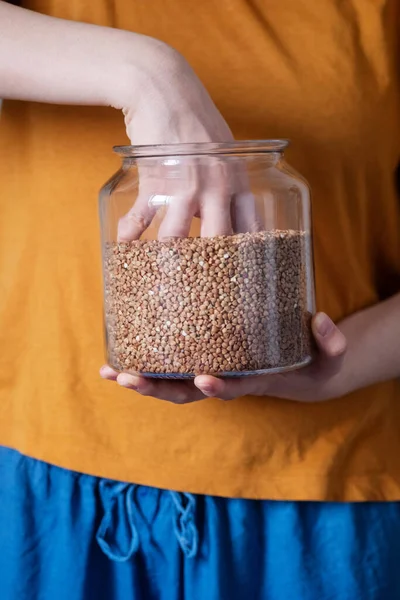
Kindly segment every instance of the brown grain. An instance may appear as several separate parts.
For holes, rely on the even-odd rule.
[[[164,241],[141,240],[129,243],[112,243],[105,246],[105,316],[109,364],[118,370],[166,376],[186,377],[201,373],[212,373],[230,375],[291,368],[305,363],[310,359],[311,349],[310,318],[307,305],[306,270],[308,239],[304,233],[291,231],[266,232],[209,238],[177,238]]]

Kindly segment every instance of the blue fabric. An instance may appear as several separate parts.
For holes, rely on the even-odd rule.
[[[23,456],[11,450],[0,447],[0,600],[316,600],[395,600],[400,597],[400,504],[394,503],[334,504],[256,501],[197,496],[105,480],[64,470]]]

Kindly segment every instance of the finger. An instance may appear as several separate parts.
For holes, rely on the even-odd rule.
[[[231,400],[242,396],[251,395],[258,395],[266,393],[267,381],[265,377],[249,377],[234,379],[221,379],[207,375],[197,376],[194,382],[196,387],[206,396],[213,397],[225,400]]]
[[[251,191],[249,179],[245,164],[238,163],[233,166],[232,173],[234,184],[234,195],[231,208],[232,220],[233,228],[235,233],[239,233],[256,232],[262,229],[261,223],[262,221],[257,209],[255,197]]]
[[[252,193],[249,191],[246,193],[235,194],[232,203],[232,209],[231,207],[233,228],[235,233],[248,233],[261,231],[263,229],[261,225],[261,219],[257,212],[255,199]]]
[[[174,171],[166,172],[165,186],[168,191],[167,200],[165,204],[167,208],[160,225],[158,233],[158,239],[163,239],[173,237],[188,237],[193,218],[198,210],[198,188],[199,184],[198,167],[190,160],[186,161],[175,159],[173,167]]]
[[[159,198],[165,198],[166,188],[166,172],[162,165],[155,166],[150,162],[145,161],[141,163],[139,165],[137,172],[138,176],[138,195],[132,207],[127,214],[120,219],[118,225],[118,241],[127,242],[139,239],[144,232],[150,225],[160,206],[158,202],[153,200]],[[133,184],[130,181],[128,191]]]
[[[201,220],[201,237],[213,237],[221,235],[232,235],[232,225],[230,208],[231,200],[231,196],[225,195],[222,192],[211,194],[203,194],[202,197]]]
[[[123,387],[134,390],[145,396],[150,396],[162,400],[168,401],[177,404],[186,404],[200,400],[206,397],[191,382],[158,380],[132,375],[125,373],[120,373],[117,378],[117,383]]]
[[[325,372],[328,368],[330,376],[334,374],[341,368],[347,348],[347,342],[344,335],[329,317],[324,313],[319,313],[313,318],[312,325],[313,334],[320,352],[320,359],[324,362]]]
[[[167,211],[161,223],[158,234],[158,238],[160,240],[173,237],[187,237],[191,228],[192,220],[197,210],[197,202],[195,196],[190,194],[171,196],[169,198]]]
[[[152,195],[152,194],[145,190],[141,190],[133,206],[126,215],[125,215],[119,220],[118,227],[118,242],[127,242],[139,239],[142,234],[150,225],[157,211],[157,207],[148,202]]]
[[[100,376],[104,379],[110,380],[115,382],[118,376],[118,372],[113,369],[108,365],[103,365],[100,370]]]
[[[213,163],[207,167],[202,167],[200,184],[201,194],[200,208],[201,224],[201,237],[212,237],[220,235],[232,235],[231,205],[232,197],[232,182],[230,179],[230,170],[227,165],[219,161],[218,163]]]

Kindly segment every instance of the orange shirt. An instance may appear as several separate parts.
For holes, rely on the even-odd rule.
[[[227,403],[212,399],[182,407],[134,394],[98,377],[98,368],[103,363],[102,290],[96,191],[118,166],[110,146],[126,142],[122,116],[111,109],[64,107],[6,101],[0,121],[0,348],[0,443],[61,466],[96,475],[184,491],[250,498],[360,500],[400,499],[400,382],[391,381],[360,391],[342,399],[314,405],[251,396]],[[26,7],[57,16],[125,28],[158,37],[174,46],[186,56],[210,91],[237,138],[291,138],[288,161],[309,180],[313,193],[317,304],[337,321],[400,290],[400,204],[394,184],[400,151],[400,105],[396,40],[398,33],[398,0],[279,0],[203,0],[199,3],[180,0],[92,0],[27,0]]]

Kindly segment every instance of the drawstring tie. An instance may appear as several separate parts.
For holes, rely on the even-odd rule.
[[[104,553],[107,556],[112,560],[118,562],[127,562],[139,548],[139,538],[133,515],[135,485],[120,483],[111,483],[106,480],[101,480],[99,488],[104,510],[104,514],[96,535],[97,542]],[[127,549],[123,551],[115,536],[117,526],[121,520],[121,513],[125,526],[130,542]]]
[[[188,493],[170,492],[175,508],[175,514],[173,519],[175,535],[182,550],[188,559],[196,556],[198,548],[198,531],[195,522],[195,511],[196,501],[194,496]]]
[[[138,486],[131,484],[111,482],[107,480],[101,480],[99,487],[100,495],[104,510],[104,514],[96,535],[96,540],[104,554],[113,561],[120,562],[126,562],[138,551],[140,541],[134,515],[136,504],[136,490]],[[176,537],[181,549],[188,559],[196,556],[198,549],[198,533],[195,521],[196,498],[191,494],[175,492],[169,492],[173,505],[173,526]],[[139,506],[136,514],[142,514]],[[121,537],[125,538],[122,543]]]

